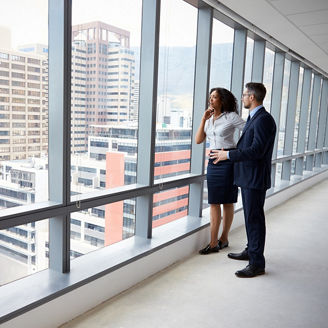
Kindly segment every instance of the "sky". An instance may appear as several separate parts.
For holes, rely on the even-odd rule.
[[[0,14],[0,25],[11,29],[12,47],[17,47],[19,45],[31,43],[38,43],[47,44],[48,36],[48,0],[0,0],[1,11]],[[72,14],[72,21],[73,25],[99,20],[104,22],[130,31],[130,40],[131,46],[140,46],[142,0],[72,0],[73,7]],[[196,41],[197,9],[181,0],[163,0],[161,10],[161,23],[160,46],[194,46]],[[233,36],[231,28],[222,28],[223,23],[213,39],[215,43],[231,42]],[[215,32],[215,23],[214,28],[213,32]]]

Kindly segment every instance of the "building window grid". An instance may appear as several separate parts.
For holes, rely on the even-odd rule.
[[[309,119],[310,115],[311,108],[309,108],[309,112],[307,123],[307,136],[306,136],[308,139],[308,132],[310,121]],[[25,58],[23,57],[16,57],[12,56],[12,60],[21,61],[25,61]],[[311,100],[312,98],[313,94],[312,90],[313,82],[311,85]],[[126,198],[128,198],[127,199],[131,197],[131,194],[128,194]],[[314,151],[314,149],[309,149],[307,148],[308,151]],[[4,54],[3,58],[8,55]],[[106,205],[107,204],[104,200],[104,205]],[[188,183],[187,181],[185,185],[188,185],[189,181]],[[311,106],[311,102],[310,100],[310,104],[309,107]],[[278,156],[277,160],[280,160]],[[69,141],[70,140],[66,141],[69,142]],[[151,191],[148,192],[151,193]],[[279,126],[279,121],[278,124]],[[149,144],[150,146],[150,141]],[[7,59],[6,57],[5,59]],[[316,121],[315,123],[317,123]],[[152,167],[151,169],[153,169]],[[155,193],[154,191],[153,193]],[[28,213],[27,211],[26,213]],[[244,59],[245,61],[245,58]],[[321,96],[321,93],[320,94]],[[327,144],[326,145],[327,147]],[[14,225],[13,226],[14,228]]]

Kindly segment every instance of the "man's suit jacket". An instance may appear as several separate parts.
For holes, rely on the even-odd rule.
[[[272,116],[262,106],[255,114],[249,122],[247,122],[240,138],[237,144],[237,150],[229,150],[229,157],[231,161],[235,162],[234,169],[234,180],[236,185],[245,188],[266,190],[270,188],[271,184],[271,162],[275,136],[276,132],[276,125]]]

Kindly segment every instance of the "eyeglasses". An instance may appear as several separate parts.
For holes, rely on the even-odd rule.
[[[247,97],[245,96],[250,96],[250,94],[248,93],[244,94],[242,94],[242,98]]]

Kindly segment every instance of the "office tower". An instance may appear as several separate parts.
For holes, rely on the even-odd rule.
[[[46,56],[7,50],[0,50],[0,156],[0,160],[24,159],[30,157],[39,157],[43,154],[47,153],[48,145],[48,96],[47,92],[48,88],[48,66]]]
[[[86,85],[87,75],[86,64],[87,60],[86,55],[86,43],[82,40],[77,40],[72,42],[72,51],[71,74],[71,150],[72,154],[83,153],[87,151],[87,141],[86,118]]]
[[[80,122],[86,126],[86,133],[89,133],[91,124],[95,124],[118,123],[132,120],[134,116],[133,107],[134,72],[135,70],[134,53],[129,47],[130,32],[124,30],[98,21],[85,24],[76,25],[72,27],[72,40],[74,51],[76,51],[77,43],[80,51],[79,59],[74,53],[72,59],[72,73],[82,73],[84,69],[86,71],[85,78],[81,84],[85,87],[84,101],[85,107],[85,122]],[[75,88],[77,83],[72,76],[72,96],[75,92]],[[81,60],[81,66],[77,68],[77,60]],[[74,106],[71,112],[74,113]],[[78,121],[81,119],[74,117]]]

